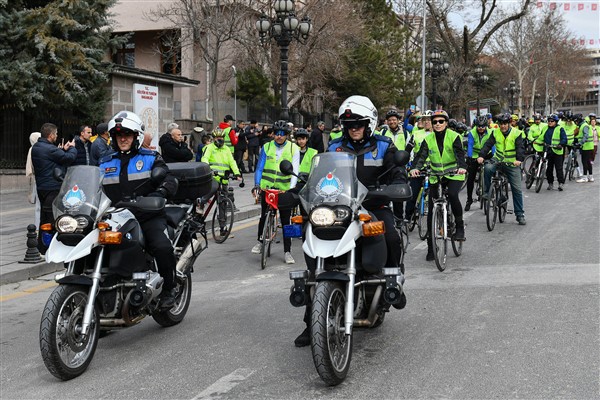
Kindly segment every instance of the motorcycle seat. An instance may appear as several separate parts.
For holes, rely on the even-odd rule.
[[[176,228],[181,221],[185,217],[186,213],[186,209],[182,207],[178,207],[174,206],[176,207],[165,207],[165,211],[168,224],[173,227]]]

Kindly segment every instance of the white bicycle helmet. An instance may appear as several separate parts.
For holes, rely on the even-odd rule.
[[[345,132],[346,132],[345,122],[356,121],[364,121],[366,129],[365,132],[365,138],[367,138],[376,128],[378,120],[378,113],[376,108],[373,104],[370,99],[364,96],[354,95],[343,101],[339,109],[338,115]]]

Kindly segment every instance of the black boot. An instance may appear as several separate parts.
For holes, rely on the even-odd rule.
[[[306,327],[302,333],[295,339],[294,343],[296,347],[304,347],[309,345],[310,343],[310,331],[308,327]]]
[[[473,200],[472,199],[468,199],[465,205],[464,210],[465,211],[469,211],[471,206],[473,202]]]
[[[454,240],[460,241],[464,241],[465,240],[464,221],[457,221],[454,236]]]
[[[174,288],[172,289],[166,290],[162,292],[160,298],[158,306],[159,308],[164,310],[166,309],[170,309],[174,307],[176,298],[176,289]]]

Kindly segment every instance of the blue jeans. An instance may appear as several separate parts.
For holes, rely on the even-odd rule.
[[[513,202],[514,212],[517,217],[524,216],[523,198],[521,186],[521,171],[519,167],[510,166],[493,164],[485,164],[484,169],[484,177],[485,193],[489,195],[489,190],[492,178],[498,167],[505,174],[511,187]]]

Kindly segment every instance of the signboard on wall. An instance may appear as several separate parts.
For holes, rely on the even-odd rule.
[[[477,109],[475,108],[470,108],[469,111],[469,122],[471,125],[474,121],[477,115]],[[480,115],[486,115],[488,112],[488,108],[486,107],[480,107]]]
[[[158,87],[150,86],[139,84],[134,84],[133,97],[134,111],[141,119],[145,126],[145,132],[148,132],[152,134],[152,145],[156,149],[158,148],[159,124],[158,112],[159,108]]]

